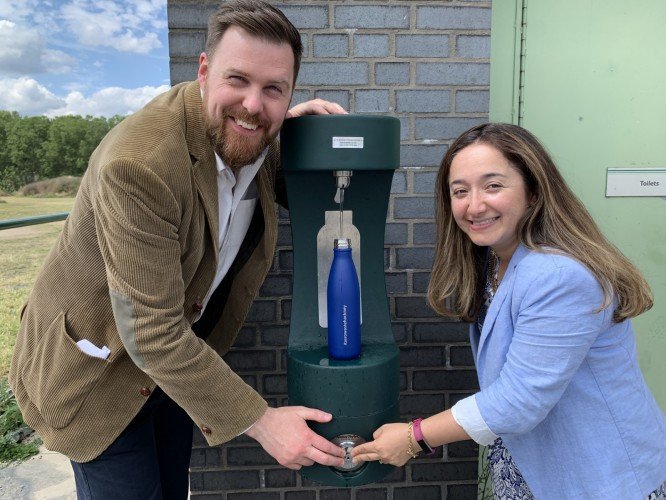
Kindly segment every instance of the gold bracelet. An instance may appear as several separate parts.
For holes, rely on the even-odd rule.
[[[412,443],[413,421],[410,421],[408,425],[408,445],[406,453],[412,458],[417,458],[418,454],[414,452],[413,446]]]

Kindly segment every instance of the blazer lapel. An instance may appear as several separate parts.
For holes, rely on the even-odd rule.
[[[185,92],[186,136],[189,151],[194,160],[192,165],[196,186],[209,224],[216,262],[219,254],[219,219],[217,175],[214,152],[205,132],[202,117],[202,102],[199,84],[195,81],[188,85]]]
[[[513,288],[513,283],[515,276],[515,269],[524,256],[528,254],[530,250],[521,244],[519,244],[510,261],[504,276],[487,311],[480,336],[478,348],[478,355],[477,359],[482,360],[481,356],[484,346],[492,331],[499,313],[509,293]]]

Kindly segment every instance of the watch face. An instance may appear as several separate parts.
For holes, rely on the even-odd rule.
[[[365,440],[360,436],[353,434],[343,434],[333,438],[331,442],[341,447],[345,450],[345,455],[343,467],[337,467],[334,469],[345,472],[351,472],[357,470],[363,466],[363,462],[354,462],[351,455],[351,450],[356,446],[365,442]]]

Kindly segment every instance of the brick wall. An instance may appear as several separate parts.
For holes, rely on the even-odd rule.
[[[434,251],[433,188],[437,167],[450,141],[467,128],[488,118],[490,36],[490,1],[382,0],[283,0],[274,2],[301,31],[305,50],[293,103],[319,97],[335,101],[351,112],[388,114],[401,119],[401,169],[395,172],[385,234],[385,267],[394,335],[401,352],[401,415],[405,419],[436,413],[478,388],[465,324],[443,321],[428,308],[424,299]],[[191,479],[193,498],[285,500],[316,499],[476,499],[477,446],[471,441],[448,445],[436,457],[413,459],[407,467],[397,470],[380,483],[352,489],[317,487],[304,481],[298,473],[279,467],[254,441],[241,437],[223,446],[210,448],[195,431]],[[273,268],[231,352],[226,357],[227,362],[274,405],[287,405],[286,351],[291,303],[292,254],[288,212],[280,209],[280,233]],[[171,84],[195,79],[199,52],[203,49],[207,19],[220,2],[188,0],[168,0]]]

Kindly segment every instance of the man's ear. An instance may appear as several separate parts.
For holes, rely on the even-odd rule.
[[[206,53],[202,52],[199,57],[199,68],[198,70],[197,79],[202,89],[205,87],[208,69],[208,59]]]

